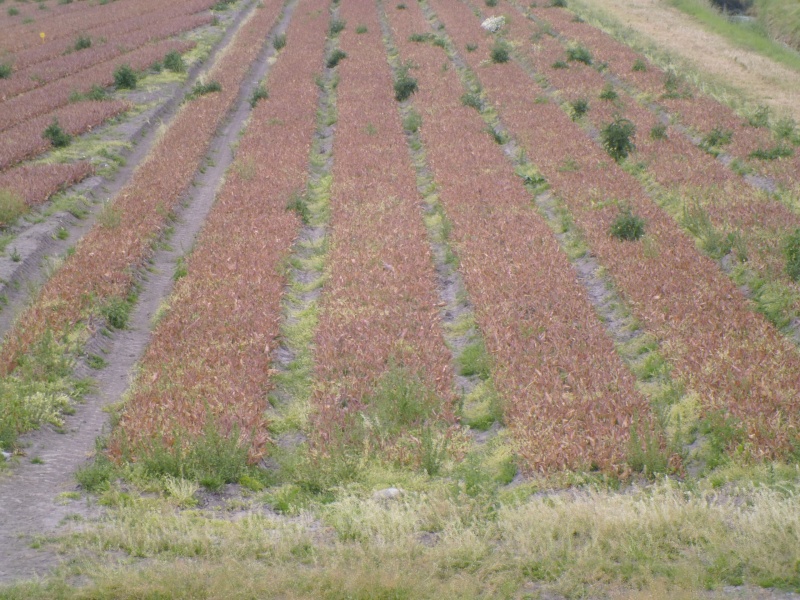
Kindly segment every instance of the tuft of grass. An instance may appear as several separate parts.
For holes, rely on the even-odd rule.
[[[54,117],[52,121],[44,131],[42,135],[51,142],[52,146],[56,148],[62,148],[68,146],[72,140],[71,136],[62,129],[56,117]]]
[[[797,229],[783,240],[783,251],[786,262],[786,272],[793,281],[800,281],[800,229]]]
[[[731,142],[733,134],[732,130],[725,129],[720,126],[715,126],[712,130],[703,137],[700,143],[700,147],[706,152],[715,156],[721,152],[721,148]]]
[[[640,217],[632,213],[631,209],[627,207],[622,209],[611,225],[610,230],[610,235],[617,239],[627,241],[635,241],[641,239],[645,233],[645,221]]]
[[[568,69],[568,63],[564,61],[560,60],[553,63],[552,62],[551,68],[556,69]]]
[[[465,92],[460,99],[461,103],[465,106],[468,106],[476,110],[481,111],[482,103],[480,95],[472,92]]]
[[[366,25],[361,24],[356,27],[355,33],[360,34],[364,34],[368,32],[368,29]]]
[[[0,79],[4,79],[9,78],[12,74],[13,70],[11,65],[7,63],[0,63]]]
[[[619,162],[627,157],[635,148],[632,138],[635,134],[635,126],[630,120],[617,116],[612,123],[607,124],[601,128],[600,135],[603,147],[612,158],[617,162]]]
[[[109,299],[100,307],[100,313],[105,319],[109,327],[121,330],[127,328],[130,316],[133,306],[134,296],[129,296],[125,298],[115,297]]]
[[[403,119],[403,125],[404,129],[410,132],[415,133],[419,130],[422,125],[422,117],[416,110],[410,109]]]
[[[273,40],[273,48],[278,51],[279,51],[285,47],[287,42],[287,37],[286,33],[282,33],[275,36]]]
[[[491,360],[485,346],[482,341],[477,341],[465,347],[459,356],[458,360],[460,367],[460,374],[467,377],[476,376],[483,380],[487,380],[491,374]]]
[[[4,228],[8,227],[16,222],[18,218],[25,214],[29,209],[21,195],[9,189],[0,188],[0,228]]]
[[[637,72],[643,72],[647,71],[647,64],[642,58],[637,58],[634,62],[632,66],[632,71]]]
[[[122,64],[114,72],[114,79],[116,87],[122,89],[135,89],[138,82],[138,76],[131,66],[126,64]]]
[[[759,148],[751,152],[748,157],[752,159],[769,160],[776,160],[776,159],[789,157],[794,154],[794,150],[792,147],[782,144],[777,145],[767,149]]]
[[[467,45],[466,43],[466,48],[467,52],[473,52],[477,50],[478,49],[478,45],[473,43],[468,43]]]

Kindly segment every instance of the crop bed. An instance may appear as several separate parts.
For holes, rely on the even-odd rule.
[[[791,121],[757,107],[732,110],[676,71],[661,68],[562,6],[513,0],[332,0],[43,2],[39,9],[24,1],[0,14],[0,240],[3,262],[0,380],[0,493],[0,580],[31,572],[23,545],[69,515],[52,490],[101,494],[70,542],[145,557],[197,552],[188,569],[200,568],[242,518],[257,569],[281,554],[259,538],[262,527],[292,538],[290,554],[313,582],[325,560],[364,561],[383,574],[393,562],[414,559],[431,590],[455,573],[492,596],[516,597],[527,582],[563,581],[577,551],[586,570],[561,588],[570,596],[592,597],[597,582],[645,588],[692,563],[691,588],[743,582],[797,587],[796,512],[784,508],[796,485],[800,422],[800,129]],[[694,498],[691,485],[720,487],[745,473],[786,489]],[[234,515],[177,549],[195,530],[167,531],[184,517],[203,522],[205,509]],[[616,503],[639,515],[611,526],[589,507]],[[160,83],[122,95],[127,67]],[[744,556],[779,529],[787,551]],[[376,537],[382,546],[375,560],[347,550]],[[645,487],[645,501],[615,493],[630,482]],[[119,510],[97,527],[96,504]],[[93,135],[109,122],[129,136]],[[592,493],[552,490],[588,482]],[[244,516],[236,502],[266,510]],[[317,598],[339,585],[322,582]]]
[[[269,2],[257,4],[223,54],[191,93],[143,162],[22,312],[0,347],[0,372],[8,382],[30,375],[35,354],[53,338],[79,358],[105,328],[125,328],[123,314],[147,286],[146,265],[177,226],[174,215],[192,204],[194,178],[212,163],[209,152],[228,115],[243,107],[252,112],[197,242],[176,267],[176,286],[159,313],[109,445],[112,458],[135,461],[157,448],[178,449],[210,432],[235,440],[252,465],[290,444],[306,444],[318,460],[327,460],[350,445],[434,473],[448,450],[457,461],[471,435],[464,412],[479,389],[498,408],[472,429],[508,427],[513,465],[524,474],[585,471],[625,478],[637,471],[683,474],[686,465],[712,465],[732,455],[746,461],[791,460],[800,444],[800,359],[797,330],[800,301],[800,219],[797,127],[760,110],[742,117],[672,72],[662,70],[562,7],[524,7],[513,1],[428,0],[392,6],[370,0]],[[38,132],[54,119],[75,136],[130,108],[121,99],[70,101],[70,96],[110,85],[123,62],[139,69],[194,44],[173,35],[209,22],[208,2],[193,0],[162,9],[151,0],[130,0],[115,20],[106,6],[60,5],[44,20],[55,48],[81,34],[108,41],[64,54],[37,48],[30,30],[3,18],[5,56],[19,61],[10,77],[0,81],[0,186],[34,205],[92,172],[89,164],[17,164],[49,149]],[[252,70],[270,51],[270,73],[248,98],[244,93]],[[0,429],[11,441],[37,423],[30,417]],[[284,384],[299,353],[305,362],[292,387]],[[485,18],[499,16],[495,32],[481,25]],[[455,272],[464,289],[448,287]]]

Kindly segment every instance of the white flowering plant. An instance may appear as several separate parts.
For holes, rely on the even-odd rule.
[[[492,33],[495,33],[502,29],[505,24],[505,16],[492,16],[484,20],[481,25],[482,28]]]

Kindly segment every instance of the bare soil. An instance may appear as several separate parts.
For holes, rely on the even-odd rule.
[[[779,114],[789,114],[796,120],[800,120],[800,104],[797,99],[800,88],[800,73],[752,51],[736,47],[720,36],[706,30],[700,23],[661,0],[583,0],[585,4],[607,13],[624,25],[634,30],[657,46],[667,50],[672,54],[687,60],[698,70],[738,90],[748,99],[754,102],[767,105]]]

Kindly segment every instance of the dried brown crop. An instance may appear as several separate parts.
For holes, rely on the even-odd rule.
[[[274,0],[255,12],[236,35],[229,48],[208,75],[222,84],[222,92],[203,96],[185,105],[148,157],[114,201],[114,209],[120,217],[118,224],[111,228],[98,225],[86,235],[64,265],[45,285],[36,301],[20,318],[7,337],[0,353],[0,371],[6,375],[15,368],[20,355],[48,329],[63,332],[87,316],[86,312],[104,300],[126,296],[133,282],[134,269],[149,255],[151,242],[165,225],[165,220],[191,181],[209,145],[212,136],[238,95],[241,83],[264,43],[267,33],[277,19],[282,4]]]
[[[358,0],[341,5],[341,20],[366,26],[367,33],[357,34],[350,26],[341,33],[341,47],[348,57],[338,65],[340,80],[337,88],[339,117],[335,139],[329,261],[330,271],[322,299],[315,355],[318,388],[313,396],[315,436],[322,452],[332,441],[348,433],[378,381],[394,366],[418,378],[445,400],[436,412],[446,419],[452,418],[452,367],[441,329],[432,258],[418,204],[419,196],[392,90],[393,82],[384,54],[376,12],[372,0]]]
[[[40,164],[24,165],[11,169],[0,174],[0,189],[9,189],[21,196],[29,206],[35,206],[44,202],[56,192],[79,182],[92,173],[93,169],[89,162],[78,162],[70,164]]]
[[[623,365],[565,254],[561,251],[550,228],[530,205],[530,196],[501,149],[485,132],[485,124],[475,110],[460,104],[460,83],[454,71],[441,72],[442,53],[434,46],[407,42],[411,35],[427,26],[416,4],[405,11],[389,11],[401,57],[418,65],[414,72],[420,83],[414,102],[420,112],[428,116],[420,133],[439,188],[439,196],[453,224],[451,238],[457,248],[462,272],[476,312],[476,316],[493,359],[495,384],[506,399],[506,414],[527,471],[595,467],[611,473],[627,471],[626,456],[630,448],[630,430],[636,421],[644,428],[653,426],[647,401],[635,390],[633,377]],[[646,434],[639,430],[639,439],[658,436],[651,428]]]
[[[464,56],[476,72],[505,121],[570,210],[577,225],[583,230],[587,243],[614,279],[618,289],[642,325],[659,339],[676,376],[699,395],[705,414],[718,412],[741,422],[746,434],[741,444],[752,456],[780,456],[790,452],[797,437],[800,411],[800,359],[795,348],[762,317],[752,311],[746,299],[711,260],[704,258],[675,222],[644,195],[638,182],[604,154],[598,145],[587,143],[585,134],[553,103],[532,104],[527,78],[517,65],[510,63],[481,69],[478,64],[487,57],[484,49]],[[649,244],[616,241],[607,234],[618,209],[613,200],[623,201],[647,222]],[[437,0],[432,3],[455,40],[461,45],[474,39],[475,19],[465,7]],[[559,168],[567,158],[577,165],[577,171]]]
[[[288,28],[288,37],[306,40],[304,44],[292,44],[274,66],[269,76],[270,98],[257,105],[237,152],[235,167],[231,169],[187,265],[187,275],[177,282],[168,313],[159,323],[142,363],[136,392],[127,400],[125,411],[110,449],[117,454],[123,441],[133,447],[167,432],[183,432],[195,437],[207,429],[210,415],[226,435],[235,427],[250,446],[250,459],[257,460],[266,451],[266,398],[270,383],[270,349],[275,347],[280,317],[280,301],[286,282],[281,267],[301,226],[297,214],[285,208],[291,194],[305,186],[309,152],[313,133],[318,92],[313,76],[322,64],[326,22],[317,15],[326,8],[326,0],[312,0],[299,6]],[[168,433],[165,442],[174,442]]]

